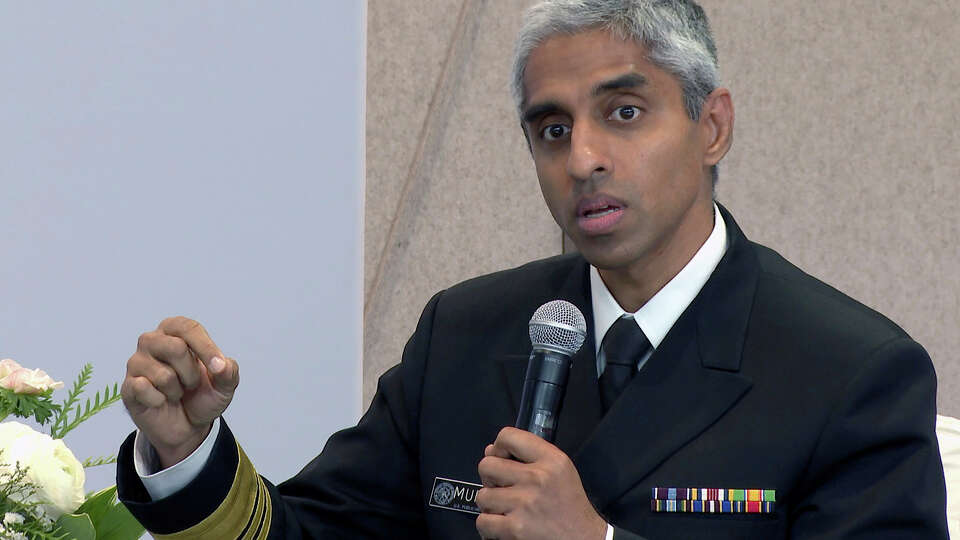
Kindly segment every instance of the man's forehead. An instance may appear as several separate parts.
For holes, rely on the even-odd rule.
[[[593,95],[602,90],[644,86],[657,77],[656,71],[661,71],[648,60],[646,48],[634,41],[621,39],[604,30],[592,30],[572,35],[560,34],[552,36],[533,49],[528,59],[523,76],[524,108],[538,101],[559,99],[561,94],[576,94],[582,97]]]

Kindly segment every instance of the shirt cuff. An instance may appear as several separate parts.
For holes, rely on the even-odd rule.
[[[614,528],[611,523],[610,525],[608,522],[607,526],[607,530],[605,538],[605,540],[613,540],[614,538]]]
[[[216,418],[213,423],[209,434],[197,449],[181,461],[168,468],[162,470],[159,459],[154,448],[138,429],[135,439],[134,448],[134,463],[135,469],[143,484],[153,501],[162,499],[186,487],[191,481],[197,477],[205,465],[212,451],[220,429],[220,419]]]

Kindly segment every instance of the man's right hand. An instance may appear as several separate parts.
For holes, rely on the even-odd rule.
[[[238,365],[234,360],[226,358],[199,323],[184,317],[174,317],[163,320],[156,330],[142,334],[138,341],[137,351],[128,360],[126,373],[121,392],[123,401],[134,422],[155,448],[163,468],[168,468],[191,454],[203,441],[209,432],[213,421],[222,414],[229,404],[239,381]]]

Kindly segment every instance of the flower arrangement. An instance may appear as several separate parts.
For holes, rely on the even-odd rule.
[[[85,364],[63,403],[55,404],[52,399],[53,392],[65,386],[40,369],[29,370],[10,359],[0,360],[0,421],[11,415],[32,419],[41,426],[50,425],[49,436],[15,420],[0,423],[0,538],[15,540],[39,539],[44,540],[135,540],[142,536],[144,529],[116,498],[116,485],[88,495],[84,493],[85,468],[117,462],[115,456],[79,461],[62,440],[64,436],[93,415],[105,409],[120,399],[117,385],[95,394],[93,402],[88,398],[82,408],[80,398],[92,375],[92,364]]]

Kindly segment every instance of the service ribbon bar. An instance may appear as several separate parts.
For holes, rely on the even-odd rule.
[[[697,488],[665,488],[657,487],[652,489],[651,510],[655,512],[700,513],[773,513],[776,499],[775,490],[751,489]]]

